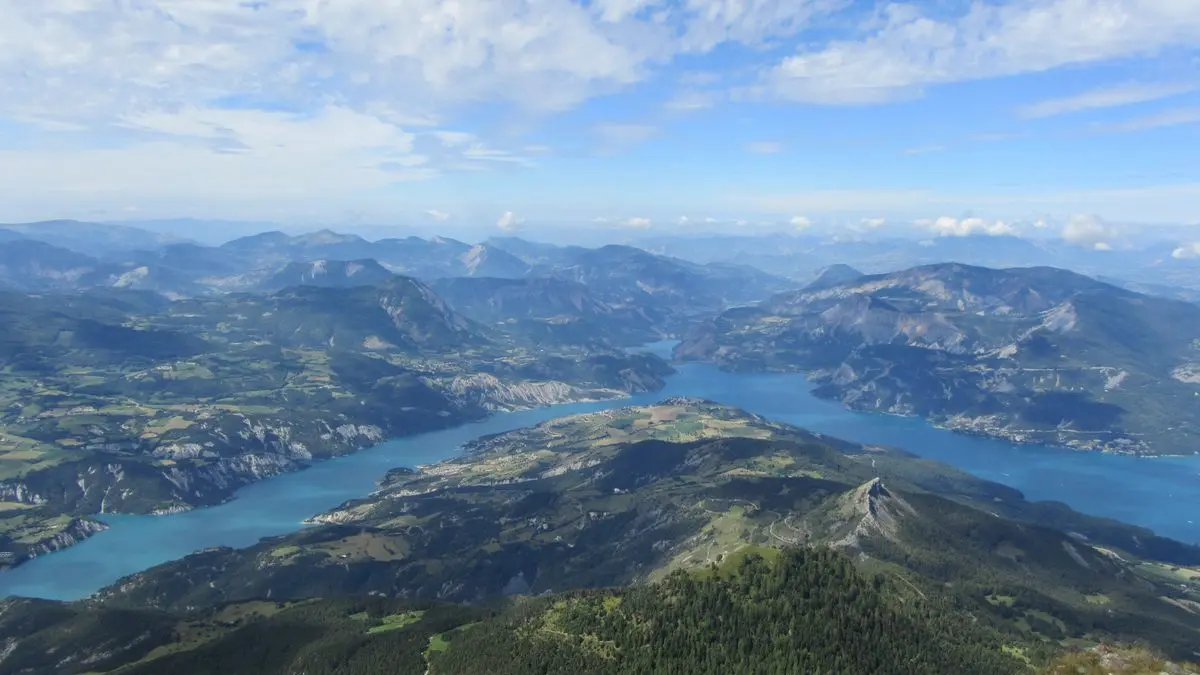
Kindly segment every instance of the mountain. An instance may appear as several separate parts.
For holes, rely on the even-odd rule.
[[[0,559],[0,568],[73,544],[104,527],[88,517],[97,513],[147,513],[183,510],[222,502],[243,485],[394,437],[443,428],[486,416],[491,410],[509,410],[574,401],[606,399],[661,388],[671,367],[655,356],[625,353],[605,345],[553,343],[533,347],[501,326],[484,327],[455,312],[423,282],[394,276],[380,285],[347,288],[291,287],[270,295],[228,294],[171,302],[155,294],[124,288],[103,288],[76,295],[0,293],[0,504],[18,505],[0,509],[0,551],[14,554]]]
[[[567,279],[587,286],[600,299],[615,307],[652,309],[671,317],[670,330],[678,328],[696,316],[730,306],[760,300],[777,291],[796,286],[786,280],[743,266],[717,263],[702,265],[656,255],[628,246],[610,245],[595,249],[581,249],[565,252],[562,260],[556,264],[536,269],[534,274]]]
[[[857,409],[923,416],[952,429],[1077,448],[1141,454],[1193,453],[1200,437],[1200,408],[1194,405],[1200,379],[1200,306],[1142,295],[1063,270],[1051,268],[988,269],[957,264],[942,264],[865,277],[828,288],[781,294],[755,307],[730,310],[694,329],[676,349],[679,358],[711,360],[731,369],[801,370],[808,373],[819,395],[840,400]]]
[[[259,285],[260,290],[275,291],[291,286],[315,286],[329,288],[346,288],[360,286],[371,286],[380,284],[394,277],[394,274],[372,259],[353,261],[333,261],[319,260],[311,262],[295,262],[287,264],[284,268]]]
[[[99,267],[99,262],[92,257],[34,239],[18,238],[3,243],[0,247],[0,283],[14,288],[33,291],[72,288],[76,287],[85,276]]]
[[[1004,633],[1011,645],[1037,644],[1041,640],[1145,640],[1172,654],[1188,655],[1200,636],[1200,577],[1200,549],[1162,539],[1145,530],[1078,514],[1056,503],[1029,503],[1016,491],[894,449],[847,443],[705,401],[672,398],[657,405],[567,417],[472,442],[461,456],[421,470],[393,469],[371,496],[346,503],[312,520],[324,525],[269,539],[245,549],[214,548],[122,579],[92,598],[102,607],[152,607],[173,611],[265,597],[286,600],[317,596],[370,594],[415,599],[477,601],[496,596],[658,582],[679,571],[705,575],[712,564],[758,553],[772,559],[781,547],[829,547],[849,554],[863,573],[881,575],[908,597],[948,603],[974,621]]]
[[[507,252],[484,243],[473,246],[467,251],[458,257],[462,264],[466,274],[461,276],[476,276],[510,278],[518,278],[528,273],[529,265]]]
[[[521,238],[520,237],[493,237],[486,240],[485,244],[508,253],[530,265],[551,265],[561,262],[574,248],[578,251],[579,247],[562,247],[551,244],[531,241]]]
[[[864,274],[850,266],[842,264],[834,264],[819,270],[812,281],[805,285],[804,290],[809,292],[826,289],[855,281],[861,278]]]
[[[279,345],[291,347],[367,349],[441,353],[485,344],[488,340],[468,320],[454,312],[432,289],[415,279],[387,274],[387,281],[375,286],[293,286],[269,295],[234,294],[230,296],[184,301],[172,307],[166,319],[185,329],[213,330],[213,321],[218,320],[225,339],[264,337]],[[348,274],[351,263],[340,268]]]
[[[154,249],[167,244],[182,241],[178,237],[152,232],[136,227],[66,220],[54,220],[29,223],[0,225],[4,229],[18,233],[26,237],[92,256],[101,256],[123,251],[130,251],[142,249]]]
[[[281,232],[266,232],[228,242],[220,247],[222,251],[238,258],[243,271],[266,268],[300,262],[372,259],[394,272],[424,279],[465,276],[521,277],[529,271],[528,265],[505,251],[486,244],[473,245],[443,237],[424,239],[419,237],[389,238],[371,242],[355,235],[347,235],[324,230],[303,235],[291,236]]]
[[[1100,281],[1132,291],[1144,294],[1185,301],[1200,305],[1200,288],[1190,288],[1165,284],[1130,281],[1108,276],[1100,275],[1095,278]]]
[[[222,248],[189,243],[168,244],[158,249],[134,251],[119,257],[116,261],[148,266],[169,268],[190,275],[198,279],[221,276],[245,270],[248,265],[237,256]]]
[[[508,329],[540,342],[544,340],[577,343],[604,340],[623,345],[638,345],[661,339],[662,335],[657,328],[665,323],[665,317],[651,309],[635,307],[615,307],[598,299],[586,285],[572,281],[550,277],[514,279],[460,277],[439,280],[432,286],[455,310],[472,319],[485,324],[505,324]]]
[[[301,235],[293,236],[277,231],[264,232],[232,240],[221,245],[219,249],[237,256],[250,268],[260,268],[292,262],[305,262],[317,260],[353,260],[373,258],[373,244],[357,235],[342,234],[327,229]]]
[[[1001,636],[936,602],[901,598],[883,580],[858,573],[849,558],[824,550],[798,550],[768,559],[751,555],[697,575],[677,574],[661,583],[631,589],[559,594],[523,602],[503,603],[492,609],[387,598],[317,599],[298,602],[250,601],[192,613],[108,609],[15,599],[0,605],[0,626],[8,637],[0,672],[75,674],[124,666],[119,673],[238,674],[378,675],[400,673],[516,675],[530,673],[692,673],[699,675],[752,672],[877,672],[918,675],[962,673],[1017,674],[1029,667],[1002,647]]]

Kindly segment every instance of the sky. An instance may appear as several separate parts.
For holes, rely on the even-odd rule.
[[[1052,233],[1086,247],[1104,247],[1154,225],[1190,226],[1200,239],[1200,0],[1056,0],[880,2],[858,0],[0,0],[0,223],[45,219],[130,220],[183,217],[324,224],[369,223],[519,233],[551,227],[656,232],[795,230],[862,232],[901,225],[939,236]]]

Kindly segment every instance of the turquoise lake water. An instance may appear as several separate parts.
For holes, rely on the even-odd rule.
[[[733,405],[767,417],[853,441],[893,445],[1020,490],[1031,500],[1059,500],[1082,512],[1119,519],[1189,543],[1200,543],[1200,457],[1141,459],[1081,452],[957,435],[915,419],[851,412],[837,404],[812,397],[803,376],[788,374],[731,374],[705,364],[683,364],[662,391],[609,402],[564,405],[523,412],[498,414],[477,423],[390,441],[351,455],[317,463],[306,470],[269,479],[240,490],[234,500],[219,506],[165,516],[102,516],[111,528],[76,546],[36,559],[0,575],[0,595],[20,595],[59,599],[82,598],[121,577],[209,546],[248,546],[262,537],[298,530],[305,518],[372,491],[377,480],[390,468],[436,462],[456,454],[461,445],[477,437],[530,425],[558,416],[654,402],[669,396],[699,397]]]

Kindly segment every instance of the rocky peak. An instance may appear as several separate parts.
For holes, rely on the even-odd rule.
[[[890,491],[884,484],[881,478],[876,477],[844,496],[839,515],[853,528],[848,534],[833,544],[838,547],[857,547],[863,537],[880,536],[892,541],[897,541],[900,523],[903,518],[917,515],[916,511],[899,495]]]

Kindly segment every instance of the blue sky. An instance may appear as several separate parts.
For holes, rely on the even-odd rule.
[[[123,220],[180,216],[330,224],[357,222],[436,225],[448,230],[511,231],[580,227],[664,231],[803,229],[857,232],[891,227],[926,230],[934,235],[1055,233],[1089,247],[1117,245],[1150,224],[1196,224],[1200,236],[1200,13],[1196,0],[1095,0],[871,2],[839,0],[201,0],[0,0],[0,209],[0,222],[65,217]]]

